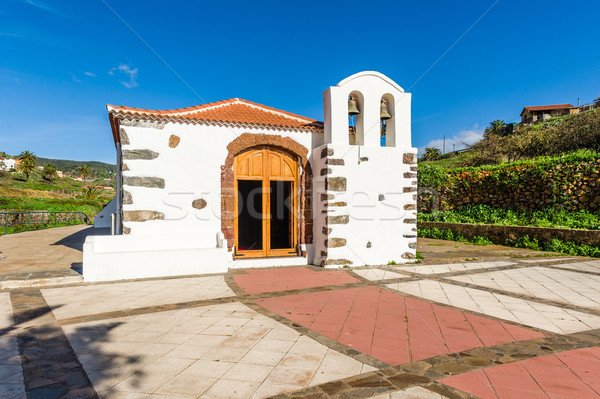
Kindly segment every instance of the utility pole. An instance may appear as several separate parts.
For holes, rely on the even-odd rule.
[[[453,152],[455,152],[455,143],[453,143]]]
[[[443,143],[443,154],[445,154],[445,134],[444,132]]]

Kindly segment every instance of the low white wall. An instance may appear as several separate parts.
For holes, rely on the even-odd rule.
[[[214,273],[225,273],[233,262],[231,255],[227,250],[225,241],[220,241],[216,234],[211,237],[204,237],[200,235],[178,234],[167,234],[165,235],[138,235],[90,236],[86,238],[83,249],[83,277],[86,282],[102,281],[169,276]],[[209,247],[198,244],[212,241],[213,245]]]

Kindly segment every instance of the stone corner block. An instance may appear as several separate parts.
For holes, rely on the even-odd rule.
[[[151,160],[157,158],[159,155],[159,153],[151,150],[145,149],[134,149],[130,150],[122,150],[123,160]]]
[[[406,164],[416,164],[417,162],[417,155],[413,153],[404,153],[403,156],[403,163]]]
[[[123,211],[123,222],[143,222],[153,220],[164,220],[165,216],[162,212],[146,210],[138,210],[134,211]]]
[[[341,192],[346,191],[347,183],[347,179],[344,177],[328,177],[326,180],[326,190],[331,191],[337,191]]]
[[[161,188],[161,189],[165,187],[165,183],[164,179],[155,177],[150,177],[128,176],[123,176],[123,183],[124,185],[144,187],[151,188]]]

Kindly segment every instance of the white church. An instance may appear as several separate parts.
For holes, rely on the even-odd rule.
[[[415,258],[416,236],[417,149],[411,146],[411,94],[380,72],[366,71],[352,75],[323,92],[324,122],[237,98],[175,110],[151,110],[108,105],[109,120],[117,153],[117,197],[97,218],[97,225],[112,223],[112,235],[89,236],[84,245],[83,273],[85,281],[99,281],[226,272],[230,268],[306,265],[329,267],[350,267],[410,262]]]

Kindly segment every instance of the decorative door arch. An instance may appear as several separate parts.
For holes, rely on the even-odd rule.
[[[236,156],[233,163],[235,204],[234,217],[235,240],[234,249],[234,257],[238,258],[284,256],[298,256],[298,191],[299,165],[295,157],[282,150],[271,147],[256,147]]]

